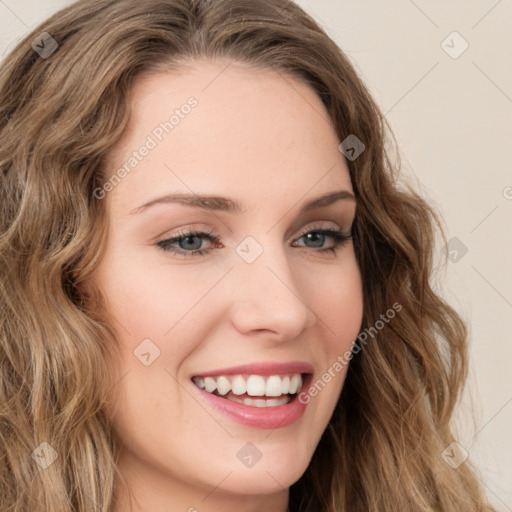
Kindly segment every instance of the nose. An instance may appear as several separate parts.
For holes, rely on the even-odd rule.
[[[244,334],[264,333],[265,337],[280,342],[297,338],[301,332],[310,328],[316,323],[317,317],[311,305],[307,303],[307,297],[298,285],[297,279],[289,263],[283,248],[265,248],[262,254],[251,264],[241,259],[237,261],[232,278],[238,283],[232,295],[231,314],[232,321],[238,331]]]

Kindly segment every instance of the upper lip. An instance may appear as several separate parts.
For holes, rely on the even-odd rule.
[[[274,375],[300,373],[302,374],[313,373],[313,367],[309,362],[293,361],[289,362],[260,362],[211,370],[197,373],[193,375],[204,377],[209,376],[213,377],[223,375],[238,375],[242,374],[265,375]]]

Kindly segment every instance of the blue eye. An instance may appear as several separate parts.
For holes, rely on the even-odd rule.
[[[206,232],[191,230],[192,231],[180,232],[175,236],[171,238],[158,242],[157,245],[164,251],[186,256],[199,255],[206,253],[209,249],[200,248],[202,247],[203,240],[207,240],[212,243],[218,243],[218,239],[214,236],[211,235],[211,232]],[[174,247],[176,243],[179,247]]]
[[[305,247],[315,248],[322,247],[315,252],[323,253],[330,252],[334,254],[338,248],[352,238],[352,233],[346,234],[340,230],[333,228],[311,228],[297,239],[299,240],[303,239],[307,242],[312,244]],[[323,247],[324,244],[327,238],[331,238],[335,244],[330,247]]]
[[[178,246],[179,244],[180,249],[194,250],[199,250],[202,245],[202,239],[197,235],[188,235],[190,236],[180,238],[178,241]]]
[[[208,241],[214,247],[219,247],[219,238],[210,232],[191,230],[177,233],[174,237],[160,241],[156,245],[164,251],[185,257],[192,256],[200,256],[209,252],[212,247],[206,248],[202,248],[204,240]],[[303,240],[310,245],[293,245],[296,247],[305,247],[315,249],[314,252],[323,253],[329,252],[335,253],[338,248],[352,238],[352,233],[347,234],[335,228],[313,228],[302,234],[297,240]],[[330,247],[323,247],[327,239],[333,239],[333,245]]]

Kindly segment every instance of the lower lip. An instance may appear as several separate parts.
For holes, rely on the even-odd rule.
[[[277,406],[260,408],[237,403],[214,395],[192,384],[197,391],[208,403],[212,408],[219,411],[242,425],[262,429],[274,429],[286,427],[298,421],[305,411],[307,404],[302,404],[298,399],[298,392],[290,403],[281,406]],[[306,378],[302,389],[307,389],[306,385],[309,378]]]

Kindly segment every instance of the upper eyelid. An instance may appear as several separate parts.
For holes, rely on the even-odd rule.
[[[210,237],[213,239],[217,239],[221,238],[215,230],[206,228],[185,227],[187,228],[182,228],[177,232],[168,235],[160,241],[179,239],[183,237],[200,235],[206,238]],[[300,237],[311,231],[333,228],[340,231],[344,231],[342,227],[338,226],[334,221],[324,221],[330,224],[320,224],[322,221],[318,221],[315,224],[306,227],[299,231],[297,237]],[[347,230],[351,231],[352,226]]]
[[[336,230],[343,231],[342,227],[337,225],[335,222],[329,221],[323,221],[326,222],[330,222],[330,224],[326,225],[321,225],[320,223],[314,224],[311,226],[306,227],[303,229],[298,232],[303,234],[316,229],[320,230],[325,229],[333,228],[333,226]]]

